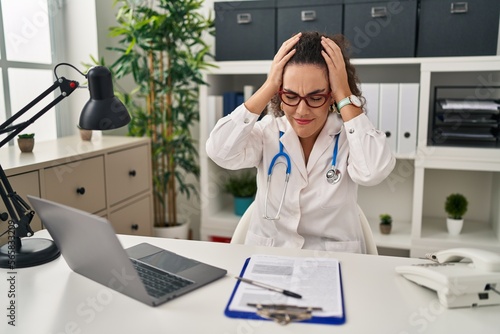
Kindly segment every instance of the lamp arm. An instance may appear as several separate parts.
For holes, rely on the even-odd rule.
[[[0,125],[0,134],[9,133],[0,143],[0,147],[2,147],[18,134],[30,125],[78,88],[79,84],[77,81],[69,80],[62,77],[54,82],[51,86],[23,108]],[[20,238],[33,235],[33,231],[30,226],[31,221],[34,215],[34,211],[30,207],[13,189],[1,165],[0,166],[0,195],[10,217],[10,220],[15,228],[15,236],[17,241]],[[52,101],[28,120],[24,122],[14,125],[10,125],[16,120],[58,87],[61,89],[61,94]],[[0,214],[0,218],[4,219],[5,214]],[[19,242],[16,243],[20,246]]]
[[[61,77],[53,83],[53,85],[43,92],[23,108],[0,125],[0,134],[2,134],[10,132],[11,133],[0,142],[0,147],[2,147],[27,127],[36,121],[36,120],[78,88],[79,84],[77,81],[69,80],[63,77]],[[27,121],[14,125],[8,126],[11,124],[17,119],[24,114],[45,97],[59,87],[61,90],[61,94],[36,114]]]

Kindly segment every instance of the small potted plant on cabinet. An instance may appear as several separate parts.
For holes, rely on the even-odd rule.
[[[225,190],[229,193],[233,195],[234,199],[234,213],[239,216],[242,216],[248,207],[253,201],[257,191],[256,176],[252,173],[246,172],[239,175],[234,176],[230,177],[225,186]]]
[[[455,193],[449,195],[446,199],[445,206],[445,210],[447,214],[447,225],[448,233],[455,236],[460,234],[463,226],[463,215],[467,212],[468,206],[468,202],[465,196],[459,193]]]
[[[29,133],[31,134],[22,134],[18,135],[18,143],[19,149],[23,152],[27,153],[28,152],[32,152],[32,151],[34,147],[34,138],[35,134],[33,133]]]
[[[90,141],[92,137],[93,131],[91,130],[79,128],[81,127],[78,124],[77,127],[79,129],[79,133],[82,140],[85,141]]]
[[[380,225],[379,223],[380,228],[380,232],[383,234],[390,234],[392,226],[392,219],[391,215],[387,214],[380,214],[379,219],[380,217]]]

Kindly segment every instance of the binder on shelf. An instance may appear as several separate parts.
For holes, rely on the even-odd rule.
[[[360,87],[362,94],[365,99],[365,106],[366,114],[376,129],[379,129],[379,98],[380,84],[376,83],[361,83]]]
[[[244,97],[243,92],[232,91],[228,91],[223,94],[223,116],[226,116],[230,114],[233,110],[244,102]]]
[[[293,321],[337,325],[345,323],[345,315],[340,264],[338,260],[331,258],[305,258],[278,256],[262,255],[256,254],[246,260],[239,276],[265,284],[279,287],[300,294],[302,298],[298,299],[281,293],[269,290],[237,280],[224,312],[227,317],[237,318],[267,320],[273,320],[283,324]],[[283,322],[283,316],[290,321]]]
[[[379,108],[379,129],[387,134],[387,140],[393,152],[397,152],[398,122],[398,103],[399,83],[380,83]]]
[[[397,153],[402,154],[411,154],[416,152],[417,140],[417,130],[419,107],[419,84],[415,83],[401,83],[399,86],[399,91],[398,108],[399,112],[398,117],[397,146]]]
[[[222,117],[223,111],[223,96],[211,95],[207,97],[207,113],[206,120],[207,118],[206,127],[206,135],[202,135],[201,137],[206,139],[214,127],[218,120]]]

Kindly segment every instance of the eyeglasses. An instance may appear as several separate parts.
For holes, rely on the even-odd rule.
[[[304,96],[304,97],[297,94],[281,90],[278,92],[282,102],[289,106],[295,107],[299,105],[303,99],[309,107],[314,108],[318,108],[324,105],[327,101],[331,94],[331,92],[324,94],[312,94]]]

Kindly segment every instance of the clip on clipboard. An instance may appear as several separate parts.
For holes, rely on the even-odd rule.
[[[281,273],[286,272],[285,276],[291,281],[295,282],[293,289],[304,297],[299,300],[285,296],[279,293],[270,291],[237,281],[224,312],[227,317],[260,320],[272,320],[282,325],[296,322],[337,325],[345,323],[345,317],[340,266],[338,260],[330,258],[302,258],[261,255],[254,255],[246,260],[239,276],[266,282],[268,275],[275,266]],[[328,277],[316,284],[309,282],[321,275]],[[285,284],[286,278],[278,283],[274,282],[273,285]],[[279,272],[274,279],[282,280]],[[286,285],[282,288],[292,288]],[[310,279],[302,276],[309,275]]]
[[[263,318],[272,320],[282,325],[286,325],[291,322],[308,320],[312,318],[312,311],[320,311],[323,309],[320,307],[305,307],[293,305],[279,304],[263,304],[247,303],[248,306],[256,307],[257,310],[256,313]]]

